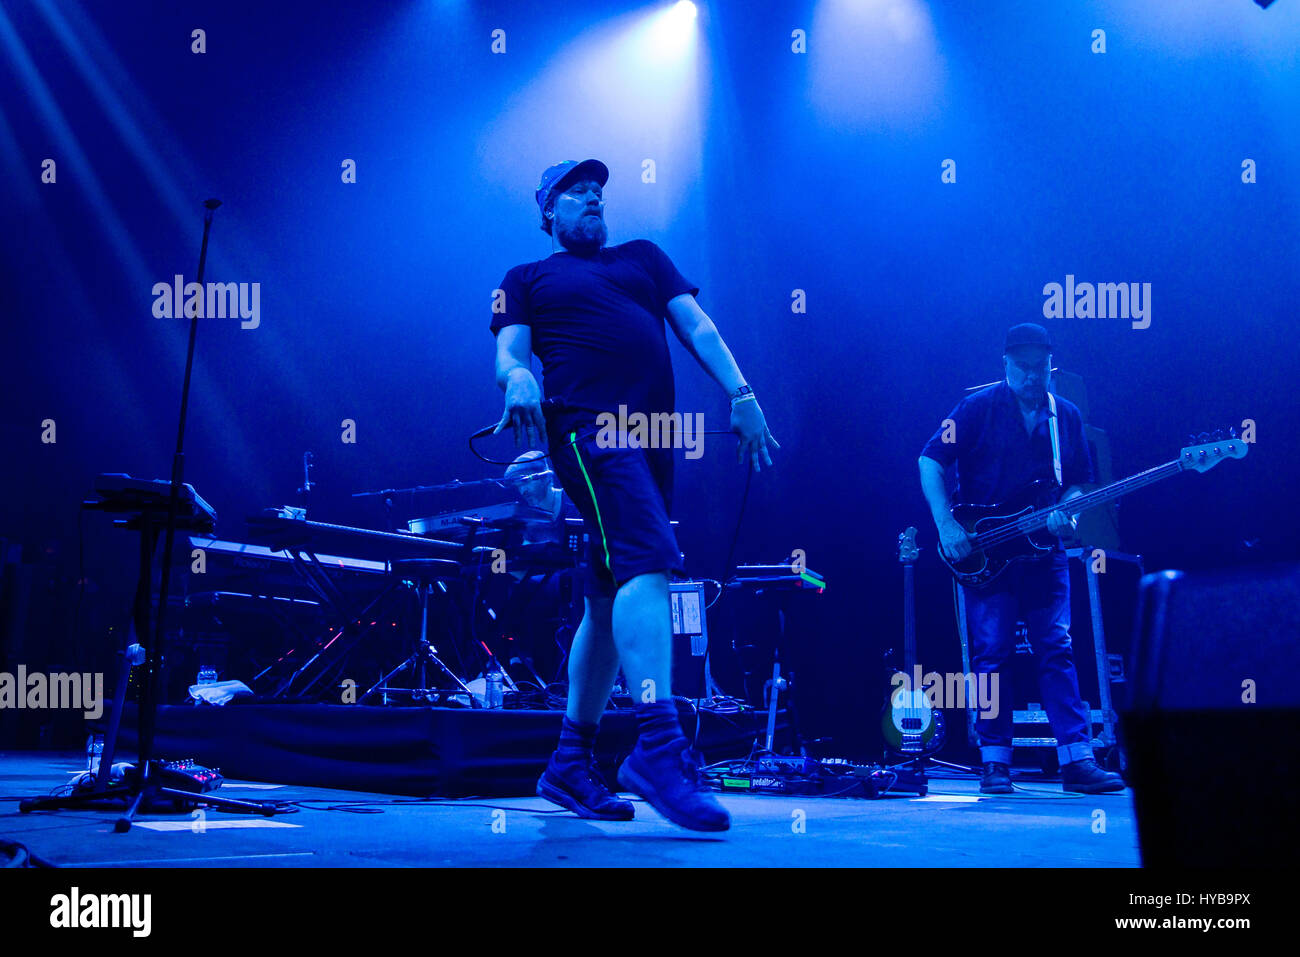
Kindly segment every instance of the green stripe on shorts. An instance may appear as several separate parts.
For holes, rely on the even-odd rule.
[[[591,481],[576,445],[576,432],[570,432],[570,443],[587,487],[596,513],[598,527],[602,540],[602,546],[605,556],[606,567],[612,573],[606,537],[604,531],[599,508]]]

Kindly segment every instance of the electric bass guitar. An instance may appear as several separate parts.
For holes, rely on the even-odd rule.
[[[885,739],[891,750],[909,757],[927,756],[938,751],[945,741],[944,720],[942,712],[931,708],[926,692],[922,688],[914,686],[916,658],[914,567],[919,551],[916,542],[917,528],[909,527],[899,538],[899,561],[903,564],[904,584],[904,672],[908,682],[901,686],[896,685],[885,707],[882,722]]]
[[[958,504],[951,509],[952,516],[973,537],[971,554],[957,562],[951,562],[940,552],[942,559],[962,586],[974,588],[987,587],[1013,563],[1042,557],[1053,550],[1057,537],[1046,531],[1048,516],[1057,511],[1075,515],[1107,503],[1135,490],[1187,471],[1206,472],[1224,460],[1245,458],[1249,446],[1230,430],[1230,435],[1198,436],[1199,443],[1183,448],[1178,458],[1076,497],[1063,507],[1053,501],[1058,488],[1049,479],[1035,482],[1007,502],[989,506]]]

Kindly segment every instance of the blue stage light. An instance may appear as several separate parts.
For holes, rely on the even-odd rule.
[[[701,23],[694,10],[661,1],[610,20],[593,22],[557,50],[540,71],[501,109],[483,129],[481,150],[496,159],[485,168],[494,183],[513,190],[537,179],[538,171],[562,158],[594,156],[610,165],[611,242],[622,241],[624,228],[643,233],[662,230],[688,207],[690,195],[700,181],[704,118],[708,106],[710,71]]]
[[[689,0],[680,0],[676,4],[657,15],[649,23],[647,34],[648,52],[657,59],[665,60],[685,55],[690,50],[695,37],[695,23],[698,11],[695,4]]]

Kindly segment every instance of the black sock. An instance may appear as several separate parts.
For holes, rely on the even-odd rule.
[[[685,747],[685,739],[679,721],[675,701],[671,700],[636,704],[634,708],[637,719],[639,739],[643,750],[651,750],[671,744],[680,739]]]
[[[557,762],[585,762],[593,755],[594,742],[598,729],[598,724],[572,721],[566,715],[563,719],[560,738],[556,750]]]

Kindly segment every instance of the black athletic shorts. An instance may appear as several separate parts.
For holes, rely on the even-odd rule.
[[[668,517],[672,499],[673,449],[598,448],[594,419],[586,416],[548,415],[547,428],[552,466],[561,485],[583,517],[588,540],[588,559],[585,581],[587,595],[612,598],[620,585],[639,575],[654,572],[682,572],[681,552]]]

